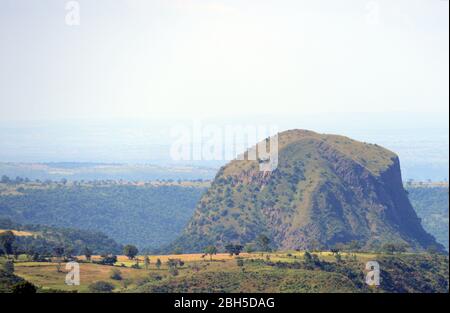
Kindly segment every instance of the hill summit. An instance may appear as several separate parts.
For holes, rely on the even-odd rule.
[[[414,250],[420,250],[433,246],[443,249],[432,236],[425,232],[403,189],[399,160],[396,154],[375,144],[359,142],[343,136],[323,134],[305,130],[290,130],[278,134],[278,165],[274,171],[260,172],[259,161],[234,160],[220,169],[211,186],[199,202],[193,217],[182,234],[171,246],[187,251],[201,251],[206,245],[215,245],[222,248],[229,243],[249,244],[254,242],[259,235],[263,234],[270,238],[274,249],[324,249],[356,240],[365,249],[375,249],[386,243],[397,243],[406,244]]]

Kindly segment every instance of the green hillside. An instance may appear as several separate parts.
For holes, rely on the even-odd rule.
[[[123,248],[121,245],[101,232],[67,228],[43,226],[41,225],[22,225],[15,223],[8,219],[0,218],[0,234],[11,229],[16,236],[14,240],[13,249],[16,255],[23,254],[45,256],[53,255],[56,248],[63,248],[66,255],[82,255],[87,247],[93,254],[106,254],[113,253],[118,254],[122,252]],[[0,247],[0,254],[3,254],[2,247]]]
[[[421,187],[415,186],[413,187],[406,185],[410,200],[419,217],[421,218],[423,227],[436,238],[438,242],[442,243],[448,251],[449,247],[449,187],[426,187],[428,186]]]
[[[197,264],[195,272],[187,266],[180,269],[180,274],[174,277],[168,276],[161,280],[148,279],[146,283],[131,291],[135,292],[164,293],[168,292],[183,293],[209,293],[213,292],[236,293],[244,292],[305,293],[385,293],[448,293],[448,256],[412,255],[379,255],[375,256],[380,265],[380,287],[370,287],[364,282],[365,276],[364,270],[368,255],[363,254],[342,256],[342,260],[338,262],[332,257],[324,257],[312,253],[312,261],[307,261],[304,256],[276,254],[266,254],[264,258],[255,255],[243,257],[241,266],[236,266],[237,260],[232,260],[225,262],[201,262]]]
[[[192,186],[152,185],[134,186],[107,184],[103,185],[87,184],[74,185],[34,183],[26,183],[16,186],[6,186],[0,194],[0,217],[9,218],[17,223],[26,224],[35,224],[95,231],[100,231],[122,244],[134,244],[142,248],[157,248],[172,241],[181,231],[191,216],[197,202],[204,190],[203,187]]]
[[[242,244],[255,243],[256,238],[262,234],[268,236],[274,249],[294,249],[329,248],[336,245],[356,241],[365,249],[376,249],[387,243],[404,244],[414,250],[420,250],[432,245],[442,249],[429,234],[424,231],[417,216],[412,207],[403,188],[398,157],[393,153],[377,145],[359,142],[342,136],[318,134],[310,131],[293,130],[279,134],[278,168],[271,172],[260,172],[258,161],[244,160],[234,160],[222,168],[211,185],[198,204],[193,217],[184,232],[170,248],[178,248],[184,251],[201,251],[207,244],[222,247],[231,242]]]

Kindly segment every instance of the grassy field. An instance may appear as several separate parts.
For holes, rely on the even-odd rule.
[[[231,256],[227,253],[219,253],[212,256],[201,254],[183,254],[161,255],[149,255],[150,263],[150,267],[155,266],[156,259],[160,259],[163,264],[162,268],[164,267],[169,259],[179,259],[185,263],[198,262],[204,262],[212,260],[214,262],[220,262],[235,261],[237,256]],[[242,253],[237,257],[247,259],[269,258],[273,262],[281,261],[282,262],[294,262],[299,261],[304,257],[304,252],[300,251],[288,251],[284,252],[266,253],[267,252]],[[142,266],[144,261],[144,256],[139,256],[132,260],[122,254],[121,256],[117,256],[118,261],[114,266],[120,266],[125,265],[126,267],[130,267],[137,262]],[[376,258],[378,254],[372,253],[350,253],[342,252],[341,254],[344,258],[350,256],[355,256],[362,261],[367,261]],[[316,254],[323,260],[330,261],[336,260],[332,252],[317,252]],[[102,258],[99,256],[92,256],[92,261],[97,261]],[[85,262],[85,256],[79,256],[78,259]]]
[[[61,271],[57,271],[57,263],[29,262],[24,257],[15,262],[15,274],[31,282],[44,290],[57,290],[87,292],[90,284],[99,281],[105,281],[113,284],[116,292],[274,292],[356,292],[361,291],[365,263],[370,260],[383,260],[387,255],[368,253],[340,253],[344,264],[350,265],[346,270],[353,269],[361,276],[357,281],[344,271],[324,271],[316,269],[309,270],[289,267],[289,264],[295,265],[304,262],[304,252],[292,251],[268,253],[243,253],[238,257],[227,254],[217,254],[213,256],[198,254],[162,255],[149,256],[150,262],[148,269],[144,269],[144,256],[140,256],[133,260],[129,260],[126,256],[118,256],[118,262],[113,266],[103,265],[87,262],[80,255],[80,286],[67,286],[65,282],[66,270],[63,262]],[[336,257],[330,252],[316,252],[320,260],[329,264],[336,264]],[[167,262],[170,259],[178,259],[184,262],[179,266],[177,276],[170,273]],[[110,277],[113,270],[120,270],[122,280],[115,280]],[[417,259],[418,255],[402,254],[400,258],[404,258],[410,262]],[[243,259],[244,266],[238,266],[237,259]],[[155,265],[158,259],[162,262],[160,269]],[[141,265],[139,269],[130,267],[137,263]],[[93,256],[92,261],[100,260],[100,256]],[[273,266],[275,264],[285,264],[284,267]],[[422,254],[419,258],[430,259]]]
[[[24,263],[17,263],[15,267],[15,274],[23,278],[44,289],[53,289],[71,291],[87,292],[89,284],[98,281],[107,281],[111,283],[116,287],[117,291],[123,289],[121,282],[110,278],[113,267],[89,263],[80,263],[80,286],[69,286],[65,284],[66,272],[63,265],[62,272],[57,272],[57,263],[22,262]],[[129,280],[136,281],[139,277],[144,277],[147,273],[143,270],[128,268],[119,268],[122,274],[123,280]]]

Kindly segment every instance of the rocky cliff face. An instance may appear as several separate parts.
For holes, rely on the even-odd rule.
[[[433,245],[442,248],[433,237],[424,231],[416,214],[411,205],[403,188],[398,157],[393,153],[379,146],[358,142],[342,136],[324,135],[302,130],[292,130],[278,134],[279,148],[278,167],[272,172],[261,172],[257,161],[237,160],[231,162],[220,170],[210,188],[200,201],[193,217],[183,234],[173,245],[187,251],[200,251],[205,246],[211,244],[222,247],[228,243],[248,244],[254,242],[256,237],[261,234],[267,235],[276,249],[298,249],[329,248],[339,243],[346,243],[356,240],[366,249],[378,248],[385,243],[403,243],[418,251]]]

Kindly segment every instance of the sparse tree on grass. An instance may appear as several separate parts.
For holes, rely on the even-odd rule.
[[[56,257],[56,261],[57,265],[56,266],[57,272],[61,272],[62,270],[62,258],[64,254],[64,248],[60,246],[55,248],[54,249],[54,253]]]
[[[319,262],[318,256],[315,254],[311,254],[310,252],[306,251],[304,252],[303,258],[305,266],[308,269],[314,269]]]
[[[225,246],[225,250],[230,254],[230,256],[234,255],[238,256],[241,252],[243,248],[243,246],[241,245],[229,244]]]
[[[210,256],[210,261],[212,261],[212,256],[216,254],[217,254],[217,249],[216,247],[211,245],[212,246],[208,246],[204,249],[204,253]]]
[[[160,270],[160,268],[162,264],[161,260],[158,258],[155,264],[158,270],[159,268]]]
[[[99,263],[104,265],[108,265],[113,266],[117,261],[117,256],[113,255],[107,255],[102,258],[102,259]]]
[[[0,245],[5,254],[7,259],[8,259],[8,256],[14,252],[13,245],[15,241],[15,236],[13,232],[11,231],[6,231],[0,234]]]
[[[124,248],[124,254],[131,260],[133,260],[135,258],[139,251],[134,245],[126,245]]]
[[[338,254],[340,251],[339,247],[333,247],[335,248],[331,248],[330,250],[334,256],[335,255]]]
[[[144,259],[144,267],[147,271],[149,268],[150,264],[150,260],[147,254],[146,256],[145,254]]]
[[[83,252],[84,256],[85,254],[86,260],[90,262],[91,260],[92,255],[92,251],[87,247],[85,247]]]

